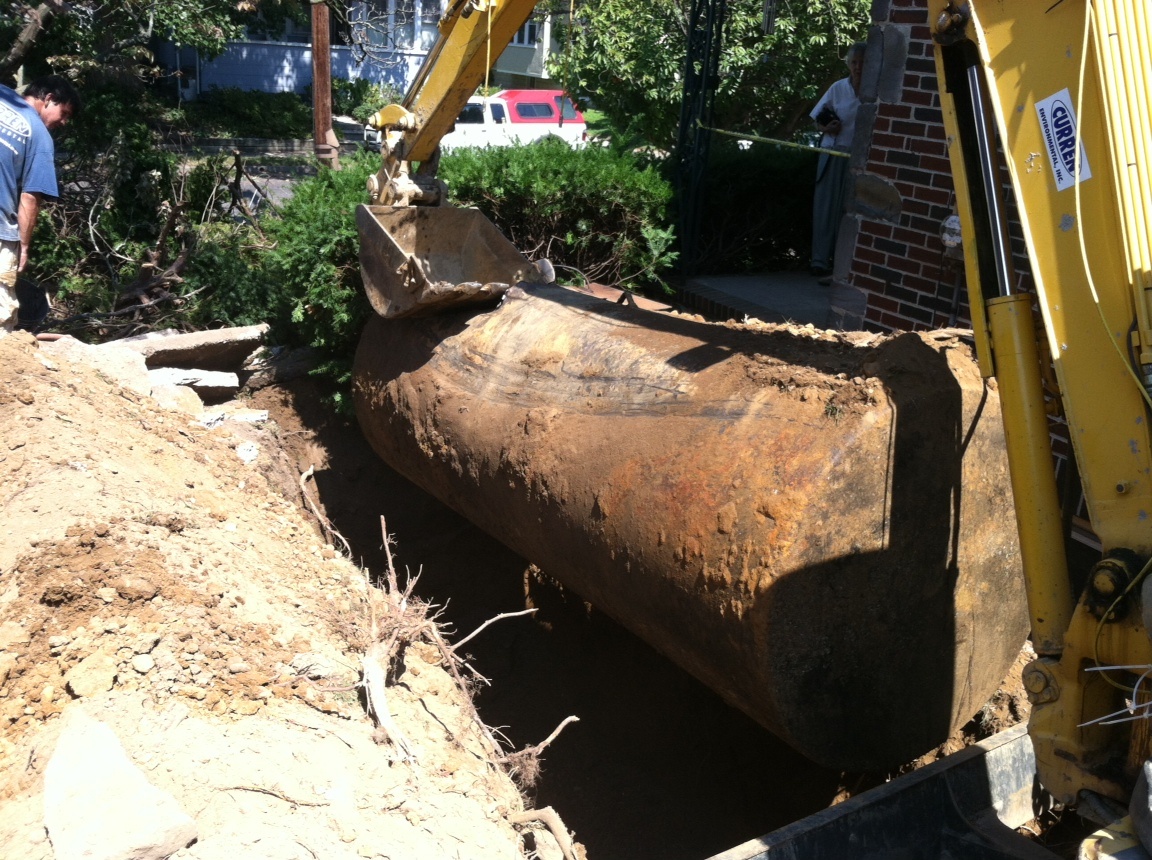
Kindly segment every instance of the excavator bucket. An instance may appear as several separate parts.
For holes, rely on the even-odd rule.
[[[361,205],[355,214],[360,238],[360,263],[367,294],[375,311],[385,319],[424,315],[457,306],[491,303],[512,286],[522,282],[537,283],[544,278],[479,210],[453,207],[394,207]]]

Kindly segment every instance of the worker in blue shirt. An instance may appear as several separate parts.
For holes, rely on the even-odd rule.
[[[34,81],[22,94],[0,84],[0,338],[14,329],[18,319],[19,304],[16,292],[17,275],[27,266],[33,229],[43,200],[58,197],[51,131],[63,127],[80,110],[81,100],[68,80],[58,76],[48,76]]]

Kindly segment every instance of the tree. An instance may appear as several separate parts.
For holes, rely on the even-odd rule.
[[[871,0],[778,0],[774,32],[768,36],[762,30],[764,0],[729,0],[715,109],[715,122],[722,128],[790,139],[806,123],[806,110],[831,82],[846,74],[841,58],[847,46],[865,35]],[[550,71],[572,93],[589,97],[619,128],[629,130],[659,148],[670,149],[676,138],[691,0],[587,0],[577,11],[577,22],[571,33],[560,38],[571,43],[553,60]]]
[[[239,37],[245,23],[259,13],[273,17],[299,13],[304,0],[42,0],[38,3],[5,2],[0,16],[0,44],[12,45],[0,60],[0,80],[11,80],[20,66],[28,66],[34,76],[50,70],[79,78],[93,72],[114,74],[150,65],[149,45],[153,38],[164,38],[182,46],[196,47],[210,56],[221,52],[227,40]]]

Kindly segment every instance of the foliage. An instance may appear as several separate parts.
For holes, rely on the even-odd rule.
[[[352,81],[335,78],[332,80],[333,102],[333,114],[352,117],[363,124],[374,114],[387,105],[401,102],[404,94],[390,84],[376,84],[363,78]]]
[[[259,3],[254,14],[248,15],[245,20],[246,27],[249,37],[275,40],[281,37],[289,20],[301,26],[309,24],[311,16],[311,7],[309,3],[298,0],[266,0]]]
[[[796,0],[788,4],[778,3],[774,34],[766,36],[762,31],[763,0],[730,0],[724,34],[714,122],[722,128],[790,138],[797,128],[806,125],[805,111],[831,82],[846,74],[841,58],[847,45],[863,37],[869,14],[870,0]],[[639,5],[629,0],[586,0],[578,12],[578,23],[571,35],[560,33],[559,42],[569,46],[550,61],[549,71],[570,92],[589,97],[621,129],[637,135],[658,148],[670,149],[675,142],[679,115],[691,0],[653,0]]]
[[[596,146],[574,150],[561,141],[547,139],[526,146],[455,150],[442,156],[439,175],[448,182],[455,203],[475,207],[483,211],[514,245],[531,258],[548,257],[561,276],[574,271],[580,279],[629,288],[661,284],[660,275],[674,261],[673,234],[666,217],[672,189],[653,167],[644,168],[636,156]]]
[[[160,3],[150,0],[41,0],[30,2],[15,1],[5,4],[0,21],[0,44],[11,46],[0,60],[0,79],[10,79],[21,64],[32,77],[52,71],[88,81],[138,75],[153,65],[149,47],[152,38],[165,38],[176,44],[196,48],[211,57],[222,51],[227,40],[239,37],[245,24],[262,10],[273,17],[293,8],[298,15],[305,5],[299,0],[166,0]]]
[[[291,199],[274,214],[263,216],[257,225],[214,224],[200,229],[199,244],[186,273],[185,294],[197,294],[197,303],[189,321],[198,328],[270,322],[273,342],[288,346],[314,346],[322,360],[318,372],[338,384],[337,401],[342,400],[350,378],[351,360],[359,334],[370,310],[360,278],[354,212],[356,204],[367,202],[366,180],[379,166],[377,156],[361,154],[342,160],[342,171],[323,169],[296,185]]]
[[[817,156],[812,152],[757,143],[744,150],[731,141],[718,141],[712,148],[700,227],[699,265],[701,270],[716,274],[756,271],[776,271],[801,265],[808,260],[811,240],[811,211]]]
[[[313,135],[311,107],[295,93],[269,93],[231,88],[213,87],[185,106],[186,123],[200,135],[218,137],[309,138]]]
[[[156,136],[146,119],[153,107],[145,92],[110,86],[93,88],[86,95],[87,109],[57,138],[58,184],[62,190],[60,199],[42,213],[35,236],[30,275],[58,290],[66,306],[78,312],[89,310],[119,294],[132,281],[147,250],[152,247],[171,213],[165,210],[171,184],[177,180],[174,157],[158,148]]]
[[[365,153],[344,161],[342,171],[321,170],[316,176],[299,184],[278,217],[262,223],[268,239],[275,246],[260,260],[272,300],[268,319],[282,343],[312,345],[330,358],[350,357],[368,308],[359,273],[358,240],[354,217],[355,206],[367,202],[366,180],[379,166],[378,157]]]

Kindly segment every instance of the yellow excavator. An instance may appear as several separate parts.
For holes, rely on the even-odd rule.
[[[388,106],[371,121],[383,130],[382,167],[370,183],[373,203],[358,210],[363,278],[378,317],[363,334],[355,377],[358,414],[372,446],[391,464],[604,609],[813,759],[845,769],[890,766],[926,751],[975,712],[1000,679],[1030,629],[1036,656],[1022,676],[1034,709],[1028,727],[1039,786],[1061,804],[1101,809],[1128,804],[1150,750],[1152,579],[1152,260],[1152,10],[1132,0],[988,0],[930,5],[938,77],[962,231],[978,376],[965,369],[954,335],[896,337],[871,350],[865,338],[812,342],[805,353],[782,335],[734,330],[597,302],[552,284],[549,265],[526,261],[478,212],[451,207],[436,171],[438,141],[534,6],[534,0],[455,0],[440,23],[441,37],[402,105]],[[1100,557],[1088,570],[1070,570],[1051,439],[1066,435]],[[889,712],[911,689],[923,694],[923,711],[912,720]],[[1031,288],[1013,267],[1012,230],[1027,244]],[[829,381],[807,390],[799,367]]]
[[[1152,61],[1146,4],[1107,0],[1051,3],[952,3],[936,17],[937,64],[965,241],[965,262],[982,370],[999,381],[1035,651],[1039,657],[1023,674],[1033,707],[1030,726],[1041,783],[1059,801],[1073,805],[1086,791],[1128,803],[1133,781],[1149,753],[1147,676],[1152,656],[1144,606],[1152,607],[1152,594],[1146,590],[1152,545],[1152,442],[1149,423],[1152,385],[1152,232],[1148,229],[1152,212]],[[1094,533],[1103,552],[1078,590],[1072,586],[1053,471],[1049,419],[1066,429]],[[1008,171],[1036,292],[1021,291],[1013,265],[1001,167]]]

